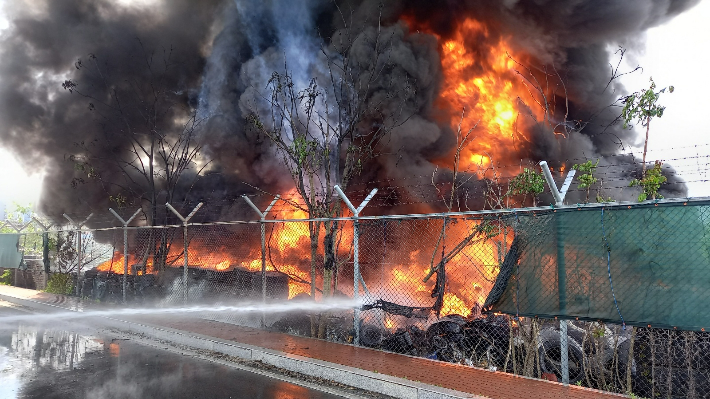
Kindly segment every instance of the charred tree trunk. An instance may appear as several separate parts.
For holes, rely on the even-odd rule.
[[[326,223],[326,233],[324,237],[324,267],[323,290],[323,297],[328,298],[332,296],[332,290],[333,274],[336,262],[335,255],[335,242],[334,238],[337,227],[337,222],[331,221]],[[320,315],[318,330],[318,338],[324,339],[328,315],[327,311]]]

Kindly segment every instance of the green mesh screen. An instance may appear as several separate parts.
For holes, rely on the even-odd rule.
[[[0,267],[7,268],[17,268],[20,266],[22,259],[22,253],[18,250],[19,246],[20,234],[0,234]]]
[[[631,205],[584,206],[545,211],[519,213],[507,221],[515,231],[515,239],[484,307],[491,311],[523,316],[597,320],[636,325],[696,330],[710,328],[710,201],[674,201]]]

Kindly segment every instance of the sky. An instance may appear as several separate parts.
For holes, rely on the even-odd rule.
[[[650,161],[658,159],[672,164],[688,183],[690,197],[710,196],[710,130],[707,117],[710,100],[710,79],[705,71],[710,63],[710,54],[707,50],[707,46],[710,41],[710,29],[706,26],[710,19],[710,1],[706,0],[664,25],[648,30],[645,53],[628,60],[633,66],[627,64],[627,71],[638,65],[643,66],[643,72],[626,76],[621,80],[629,91],[637,91],[648,87],[651,76],[659,88],[674,85],[675,93],[662,95],[658,102],[666,107],[663,117],[652,121],[650,127],[647,159]],[[640,141],[636,147],[635,154],[641,154],[644,142]],[[644,131],[639,127],[638,131],[640,140]]]
[[[648,87],[651,76],[660,88],[673,84],[676,92],[662,96],[659,102],[667,107],[663,117],[652,121],[650,130],[648,160],[662,160],[674,166],[679,174],[688,182],[690,197],[710,196],[710,130],[707,126],[707,105],[710,101],[710,81],[704,69],[710,64],[710,53],[705,50],[710,39],[710,30],[705,26],[710,19],[710,1],[706,0],[666,24],[647,31],[645,49],[629,50],[619,71],[632,69],[638,64],[644,69],[622,77],[621,81],[629,91],[637,91]],[[12,208],[13,201],[24,205],[37,204],[43,176],[41,171],[30,174],[23,170],[16,158],[23,154],[11,154],[0,145],[0,220],[5,207]],[[635,153],[640,159],[643,146],[641,128],[638,127],[639,142],[624,151]],[[0,14],[0,29],[5,29],[8,24]]]

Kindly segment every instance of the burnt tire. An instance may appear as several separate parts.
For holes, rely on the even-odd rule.
[[[561,353],[560,342],[561,344],[560,332],[555,329],[550,328],[541,330],[538,340],[538,350],[540,361],[541,371],[544,373],[554,373],[560,381],[562,376],[561,367]],[[584,379],[584,354],[582,348],[574,339],[568,339],[568,353],[569,383],[574,384]]]
[[[362,346],[374,348],[379,348],[382,343],[383,339],[383,331],[379,327],[369,324],[362,324],[360,328],[360,343]]]

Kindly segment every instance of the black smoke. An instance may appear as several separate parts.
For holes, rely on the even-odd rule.
[[[510,37],[513,48],[530,55],[532,65],[553,65],[565,79],[570,108],[570,120],[590,121],[581,132],[561,138],[540,127],[531,126],[532,143],[523,149],[511,150],[511,158],[527,164],[545,159],[555,168],[579,160],[600,158],[608,180],[620,187],[639,173],[634,158],[617,156],[620,146],[637,142],[635,132],[610,125],[619,110],[607,107],[626,91],[618,82],[609,82],[609,60],[618,44],[634,49],[643,45],[643,31],[665,22],[697,4],[697,0],[573,1],[423,1],[235,0],[186,1],[180,0],[118,3],[106,0],[55,0],[43,2],[6,2],[5,11],[10,24],[0,38],[0,76],[4,80],[0,88],[0,144],[20,155],[26,166],[46,170],[40,209],[56,219],[63,213],[83,216],[91,211],[105,213],[113,187],[90,180],[74,160],[91,148],[94,165],[105,181],[124,179],[123,172],[102,161],[128,150],[122,144],[89,146],[102,136],[101,124],[88,108],[88,101],[61,88],[61,83],[72,78],[80,87],[101,90],[99,82],[74,67],[78,59],[87,62],[92,53],[115,84],[146,82],[146,52],[158,63],[168,50],[177,66],[165,82],[184,106],[197,111],[204,120],[199,136],[204,158],[212,161],[200,180],[180,187],[178,195],[185,202],[211,201],[214,218],[238,216],[227,205],[244,193],[253,193],[256,187],[272,192],[282,192],[292,184],[281,160],[267,140],[248,127],[244,117],[274,70],[281,70],[286,62],[297,83],[328,76],[319,49],[331,47],[330,38],[348,26],[356,27],[360,36],[373,32],[381,18],[384,30],[393,41],[389,79],[405,79],[416,84],[416,96],[406,103],[412,117],[387,140],[380,156],[364,169],[357,183],[405,187],[389,193],[403,202],[430,202],[437,196],[430,184],[434,161],[450,155],[455,142],[452,128],[442,117],[436,101],[442,78],[437,38],[411,28],[401,20],[403,16],[445,39],[465,16],[484,21],[496,35]],[[668,196],[685,194],[686,187],[675,179],[664,194]],[[355,62],[369,63],[367,50],[352,54]],[[615,199],[630,199],[619,189],[608,192]],[[177,113],[168,116],[165,129],[177,124]],[[483,189],[478,181],[470,186],[473,195]],[[76,178],[87,178],[73,189]]]

